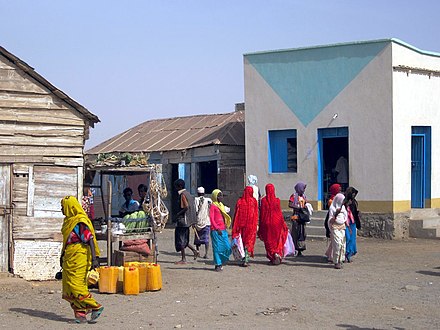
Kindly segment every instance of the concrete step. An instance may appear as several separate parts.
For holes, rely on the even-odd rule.
[[[413,219],[409,221],[409,236],[415,238],[423,238],[436,239],[440,239],[440,217],[434,217],[436,218],[417,219]]]
[[[418,209],[412,208],[410,214],[410,219],[418,220],[422,219],[433,218],[439,217],[440,213],[440,210],[435,208],[422,208]]]

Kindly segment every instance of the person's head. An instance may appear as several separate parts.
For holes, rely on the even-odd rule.
[[[139,184],[138,189],[137,187],[138,191],[139,197],[142,199],[146,196],[148,188],[147,187],[145,184]]]
[[[246,186],[243,193],[242,197],[246,199],[249,198],[253,198],[253,188],[250,186]]]
[[[204,196],[205,192],[204,186],[203,188],[202,186],[197,188],[197,192],[198,196]]]
[[[302,182],[298,182],[295,186],[294,188],[296,193],[300,196],[302,196],[305,192],[307,185],[307,184]]]
[[[257,177],[254,175],[249,175],[247,178],[248,185],[257,185],[257,181],[258,181]]]
[[[67,218],[78,215],[78,214],[82,214],[86,216],[86,214],[82,207],[76,198],[77,197],[71,196],[65,196],[61,201],[61,210],[63,214]]]
[[[174,186],[176,190],[186,189],[185,188],[185,181],[182,179],[178,179],[174,182]]]
[[[211,199],[212,197],[213,202],[217,202],[221,203],[223,200],[223,194],[221,190],[217,189],[213,190],[213,191],[211,195]]]
[[[338,193],[334,198],[332,204],[332,206],[336,209],[341,208],[343,204],[345,199],[345,195],[341,193]]]
[[[128,187],[123,190],[123,196],[127,202],[131,200],[132,199],[133,191],[131,188]]]
[[[357,191],[353,186],[352,188],[351,186],[347,188],[345,192],[345,197],[347,201],[354,200],[356,197],[358,193],[358,189]]]
[[[83,196],[90,196],[91,194],[90,185],[86,185],[86,183],[83,187]]]
[[[333,197],[337,194],[341,192],[342,188],[340,184],[336,183],[334,184],[332,184],[329,189],[329,194],[330,192],[331,197]]]
[[[275,188],[273,184],[269,183],[265,186],[265,189],[266,195],[268,199],[272,199],[275,198]]]

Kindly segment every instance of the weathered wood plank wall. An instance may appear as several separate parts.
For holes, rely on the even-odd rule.
[[[67,195],[78,196],[82,190],[83,156],[85,138],[88,133],[88,121],[79,111],[64,101],[60,93],[53,92],[0,54],[0,164],[12,164],[12,187],[11,196],[13,208],[12,222],[13,258],[10,267],[14,269],[14,273],[32,280],[53,279],[54,270],[58,265],[58,258],[62,239],[60,233],[63,217],[60,207],[60,199]]]

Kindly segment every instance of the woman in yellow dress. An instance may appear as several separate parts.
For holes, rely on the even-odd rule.
[[[87,323],[87,314],[91,312],[91,321],[95,321],[102,313],[104,307],[94,299],[88,289],[87,278],[87,274],[89,270],[97,268],[99,265],[97,258],[99,251],[93,226],[90,220],[76,198],[72,196],[67,196],[61,200],[62,212],[65,216],[61,231],[63,235],[63,244],[61,257],[60,261],[63,269],[62,276],[63,293],[61,297],[69,302],[74,312],[76,323]]]

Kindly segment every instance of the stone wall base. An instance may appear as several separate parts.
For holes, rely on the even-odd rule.
[[[409,237],[409,223],[410,213],[395,213],[397,214],[390,213],[386,214],[374,213],[361,213],[361,222],[362,228],[358,232],[358,236],[368,237],[372,237],[386,239],[404,239]]]

